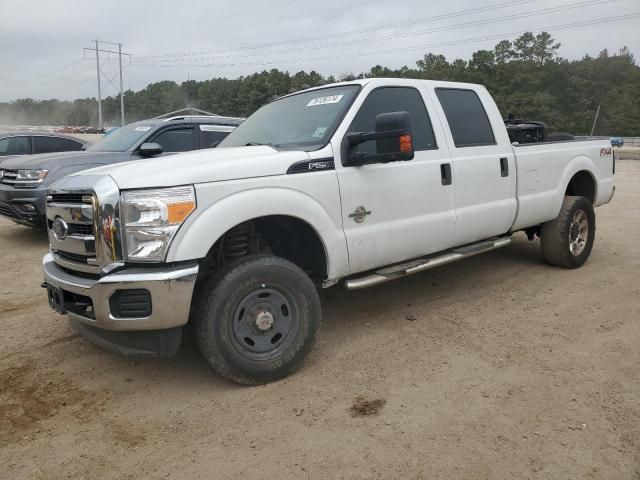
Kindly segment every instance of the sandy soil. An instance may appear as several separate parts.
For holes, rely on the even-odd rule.
[[[162,478],[253,479],[276,478],[329,479],[395,478],[410,479],[477,479],[518,478],[545,479],[640,479],[640,162],[618,162],[618,190],[613,204],[599,208],[597,241],[590,261],[577,272],[548,267],[541,262],[538,242],[529,242],[520,234],[510,247],[369,290],[346,292],[337,287],[323,292],[324,323],[318,344],[303,369],[290,378],[267,386],[248,388],[230,384],[211,372],[190,341],[174,359],[133,361],[103,351],[73,334],[64,318],[50,312],[41,288],[40,259],[48,247],[45,239],[25,228],[0,220],[0,478]]]
[[[614,150],[617,159],[626,160],[640,160],[640,147],[621,147]]]

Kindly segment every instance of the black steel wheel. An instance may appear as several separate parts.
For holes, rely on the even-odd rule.
[[[200,350],[213,368],[223,376],[238,383],[253,385],[267,383],[289,375],[300,365],[310,350],[319,327],[321,315],[320,302],[316,288],[306,274],[293,263],[277,256],[246,256],[229,264],[202,287],[193,310],[193,320]]]
[[[235,309],[234,318],[231,325],[233,331],[232,340],[240,353],[250,359],[259,360],[266,360],[277,356],[287,351],[295,339],[300,327],[300,313],[295,301],[289,298],[287,294],[274,287],[269,287],[265,284],[257,284],[242,298]]]

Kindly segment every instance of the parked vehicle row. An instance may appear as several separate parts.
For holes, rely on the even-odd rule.
[[[57,134],[27,132],[16,132],[0,133],[0,163],[12,156],[18,156],[56,152],[79,151],[89,146],[90,144],[72,136]]]
[[[228,379],[245,384],[259,384],[282,378],[295,370],[311,350],[322,316],[317,288],[343,283],[349,289],[365,288],[508,245],[514,232],[524,231],[531,240],[540,237],[543,258],[551,265],[579,268],[590,256],[595,236],[595,207],[610,202],[614,193],[614,160],[609,139],[512,143],[497,106],[481,85],[404,79],[365,79],[310,89],[278,99],[256,111],[213,150],[185,153],[151,162],[127,162],[74,173],[49,186],[46,207],[50,252],[43,260],[44,279],[51,308],[69,316],[73,326],[89,340],[124,354],[170,356],[179,349],[185,324],[192,322],[201,352],[215,370]],[[148,144],[136,140],[134,152]]]
[[[610,140],[612,146],[615,147],[620,147],[624,146],[624,141],[622,138],[618,137],[612,137]]]
[[[10,158],[0,163],[0,215],[25,225],[44,228],[46,224],[45,211],[46,190],[56,181],[69,174],[96,167],[152,157],[157,157],[182,152],[213,147],[241,123],[243,119],[227,117],[209,116],[179,116],[166,119],[155,119],[142,121],[130,124],[115,131],[98,142],[85,148],[84,151],[62,152]],[[38,145],[39,137],[34,136],[34,144]],[[58,137],[67,141],[67,137]],[[20,137],[8,137],[12,139]]]

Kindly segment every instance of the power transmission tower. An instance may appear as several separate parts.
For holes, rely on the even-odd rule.
[[[99,129],[103,129],[102,104],[102,98],[101,75],[117,90],[119,89],[113,84],[113,78],[109,78],[102,70],[100,66],[100,53],[117,54],[119,63],[119,84],[120,100],[121,124],[123,127],[125,123],[124,106],[124,93],[123,84],[122,61],[122,56],[125,55],[131,57],[129,53],[122,52],[122,44],[112,42],[100,41],[96,39],[94,48],[84,48],[85,51],[95,51],[96,59],[97,76],[98,96],[98,113]],[[100,48],[100,43],[110,45],[115,45],[119,48],[117,51],[104,49]]]

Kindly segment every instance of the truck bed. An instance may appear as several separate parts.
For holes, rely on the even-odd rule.
[[[584,140],[580,139],[557,142],[536,143],[512,145],[516,159],[517,179],[516,195],[518,202],[518,208],[512,230],[518,230],[551,220],[557,216],[567,185],[576,174],[589,176],[595,187],[591,201],[597,206],[607,202],[613,194],[613,162],[612,147],[606,138]],[[598,178],[594,178],[590,171],[597,172]]]

